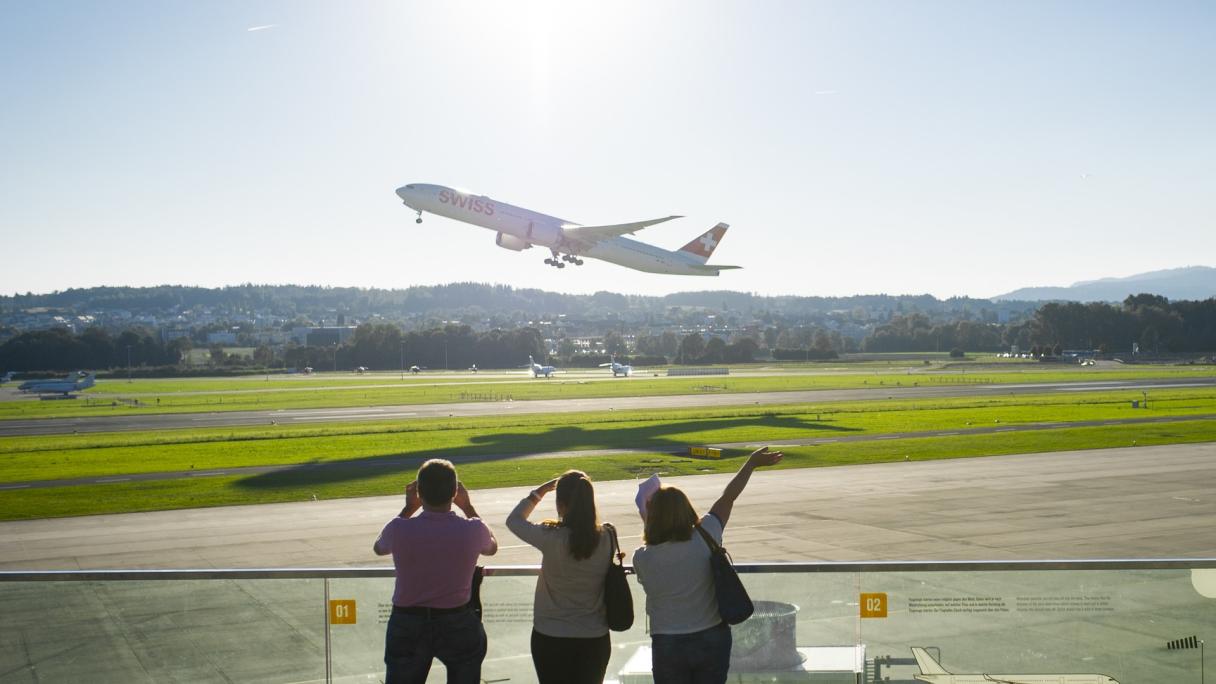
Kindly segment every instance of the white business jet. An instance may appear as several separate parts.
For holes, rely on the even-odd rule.
[[[609,363],[600,364],[599,367],[610,367],[614,377],[623,376],[627,377],[631,375],[633,369],[631,365],[617,363],[614,357]]]
[[[532,356],[529,356],[529,361],[531,373],[533,378],[544,376],[546,378],[551,378],[552,374],[558,369],[551,365],[542,365],[535,362]]]
[[[933,684],[1119,684],[1116,680],[1108,676],[1099,674],[989,674],[985,673],[967,674],[954,674],[945,669],[923,648],[912,647],[911,650],[921,672],[912,676],[917,680]]]
[[[644,228],[681,217],[673,216],[631,223],[602,225],[581,225],[494,200],[488,197],[437,185],[416,183],[397,188],[396,193],[406,206],[417,212],[417,222],[422,223],[422,213],[427,212],[496,231],[496,245],[514,251],[522,251],[535,245],[549,249],[552,255],[545,263],[560,269],[568,264],[583,265],[583,257],[598,259],[644,272],[680,275],[717,276],[721,270],[742,268],[728,265],[711,265],[706,263],[728,228],[727,224],[719,223],[675,252],[623,237]]]
[[[95,375],[90,372],[80,371],[73,376],[64,379],[30,380],[23,383],[18,387],[19,391],[28,393],[52,395],[59,394],[66,398],[71,397],[73,392],[80,392],[95,385]]]

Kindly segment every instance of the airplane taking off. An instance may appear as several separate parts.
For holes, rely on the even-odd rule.
[[[912,676],[917,680],[933,684],[1120,684],[1116,680],[1106,675],[1091,674],[954,674],[949,672],[922,648],[912,646],[911,650],[921,672]]]
[[[594,258],[644,272],[680,275],[717,276],[721,270],[742,268],[738,266],[706,264],[729,226],[721,222],[675,252],[623,237],[647,227],[682,217],[672,216],[632,223],[584,226],[494,200],[487,197],[432,184],[409,184],[397,189],[396,193],[406,206],[418,213],[417,223],[421,223],[423,211],[496,231],[496,245],[514,251],[522,251],[536,245],[550,250],[552,255],[544,263],[561,269],[568,264],[583,265],[583,257]]]
[[[23,383],[18,387],[19,391],[37,394],[60,394],[66,397],[70,397],[72,392],[77,392],[94,386],[95,375],[90,372],[79,371],[74,379],[70,376],[64,379],[40,380],[30,380]]]
[[[614,377],[618,377],[620,375],[627,377],[631,375],[633,369],[631,365],[617,363],[614,358],[610,363],[599,364],[599,367],[610,367]]]
[[[543,376],[550,379],[552,375],[557,369],[551,365],[542,365],[535,362],[532,356],[529,356],[529,361],[531,373],[533,378]]]

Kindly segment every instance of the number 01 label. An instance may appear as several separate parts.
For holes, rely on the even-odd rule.
[[[356,601],[349,599],[336,599],[329,602],[330,625],[347,624],[356,624]]]
[[[888,613],[888,598],[886,593],[862,593],[860,596],[860,618],[886,618]]]

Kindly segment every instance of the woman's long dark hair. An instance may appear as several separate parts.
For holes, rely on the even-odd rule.
[[[600,541],[601,529],[599,524],[592,483],[584,472],[572,469],[559,478],[556,488],[556,501],[564,511],[559,524],[570,529],[569,547],[573,557],[577,560],[589,559],[598,547]]]

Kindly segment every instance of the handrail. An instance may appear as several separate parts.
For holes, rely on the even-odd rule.
[[[781,573],[881,572],[968,572],[1031,571],[1157,570],[1170,569],[1216,569],[1216,558],[1175,558],[1167,559],[1019,560],[987,561],[879,561],[743,563],[736,564],[736,570],[742,574]],[[295,579],[374,578],[393,578],[393,566],[370,567],[217,569],[143,569],[95,570],[0,571],[0,582],[63,581],[123,581]],[[486,566],[486,576],[534,576],[539,573],[540,565]],[[632,566],[626,565],[627,571],[632,572]]]

